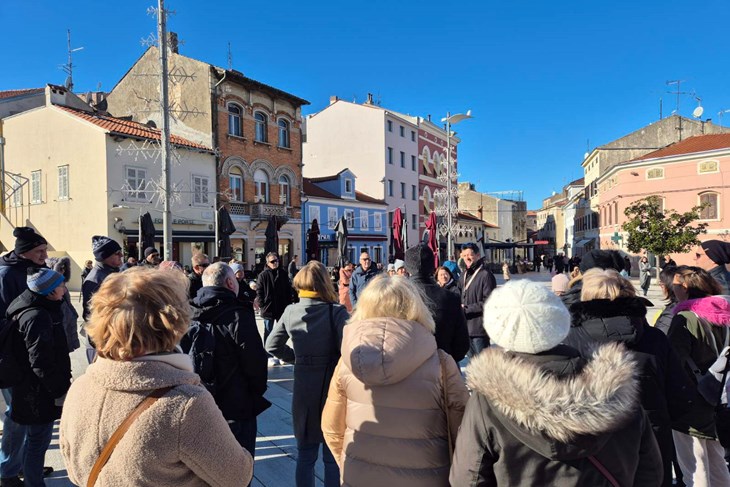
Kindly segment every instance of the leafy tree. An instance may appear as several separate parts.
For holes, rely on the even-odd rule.
[[[662,209],[662,199],[658,196],[654,195],[633,202],[623,213],[630,219],[622,225],[622,229],[628,233],[627,247],[630,252],[637,253],[645,250],[655,255],[663,256],[672,253],[682,253],[699,244],[698,235],[706,233],[707,223],[698,223],[691,225],[700,218],[700,213],[707,205],[694,206],[687,212],[679,213],[672,209],[670,210]]]

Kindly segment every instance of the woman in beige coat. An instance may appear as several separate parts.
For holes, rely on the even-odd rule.
[[[457,366],[449,355],[437,350],[434,335],[434,322],[418,290],[409,280],[398,277],[380,276],[370,282],[361,295],[354,313],[344,330],[341,358],[334,373],[323,414],[322,427],[325,439],[340,468],[343,486],[371,486],[375,485],[409,487],[447,486],[450,464],[449,432],[454,441],[469,396]]]
[[[173,387],[136,419],[118,444],[98,477],[97,486],[125,486],[188,487],[210,485],[223,487],[246,486],[252,477],[253,463],[250,454],[239,445],[209,392],[202,386],[189,357],[174,350],[190,323],[190,309],[187,303],[187,280],[183,274],[139,268],[108,276],[92,300],[92,314],[87,331],[95,344],[98,358],[71,387],[66,398],[60,424],[60,447],[70,479],[75,485],[86,486],[93,466],[112,434],[148,394],[159,388]]]

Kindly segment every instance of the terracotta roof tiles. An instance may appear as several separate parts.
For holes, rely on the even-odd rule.
[[[697,153],[715,150],[730,148],[730,132],[723,134],[713,134],[693,136],[658,150],[651,152],[633,160],[638,161],[687,154]]]
[[[20,96],[40,93],[44,92],[44,88],[32,88],[30,89],[8,90],[4,91],[0,91],[0,99],[6,99],[15,97]]]

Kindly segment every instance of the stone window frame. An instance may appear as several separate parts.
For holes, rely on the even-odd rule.
[[[236,137],[243,137],[243,117],[245,110],[241,104],[233,102],[227,102],[228,122],[228,135]],[[238,131],[234,130],[235,124],[231,121],[237,118],[238,120]],[[231,113],[231,107],[240,110],[238,114]]]
[[[715,214],[714,218],[709,215],[704,214],[706,211],[710,211],[710,208],[705,209],[700,212],[700,221],[719,221],[721,218],[720,210],[721,206],[720,193],[716,191],[709,190],[698,193],[697,197],[698,201],[698,204],[702,204],[703,196],[715,195],[715,201],[714,208]]]
[[[279,117],[277,121],[278,147],[282,148],[291,149],[291,127],[292,125],[290,121],[283,117]],[[282,131],[283,131],[284,135],[282,137]]]
[[[653,168],[648,168],[645,173],[645,179],[648,180],[660,180],[665,178],[665,171],[664,167],[651,167]],[[652,176],[651,173],[655,171],[659,171],[660,175],[656,176]]]
[[[255,130],[254,131],[254,141],[256,142],[268,144],[268,124],[269,116],[264,111],[260,110],[256,110],[254,113]]]
[[[720,164],[718,160],[706,160],[698,162],[697,167],[697,174],[703,175],[706,174],[714,174],[720,172]],[[711,164],[710,163],[714,164],[714,170],[702,170],[703,165]]]

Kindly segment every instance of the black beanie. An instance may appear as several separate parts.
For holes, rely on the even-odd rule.
[[[426,245],[421,243],[416,246],[407,249],[405,253],[405,267],[409,274],[414,275],[419,275],[423,276],[428,275],[433,276],[435,269],[435,265],[434,252]]]
[[[719,240],[712,240],[701,243],[701,246],[709,258],[718,265],[724,265],[730,263],[730,243]]]
[[[154,254],[158,254],[159,252],[153,247],[149,247],[145,249],[144,254],[145,259],[151,255]]]
[[[613,269],[619,272],[624,269],[625,265],[624,260],[620,253],[614,250],[591,250],[588,254],[584,255],[579,265],[580,271],[583,273],[592,268]]]
[[[16,237],[14,250],[16,254],[21,254],[29,251],[39,246],[47,243],[48,242],[31,227],[16,227],[13,232],[13,236]]]
[[[96,235],[92,237],[92,249],[95,259],[100,262],[121,250],[120,245],[115,241],[109,237]]]

